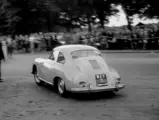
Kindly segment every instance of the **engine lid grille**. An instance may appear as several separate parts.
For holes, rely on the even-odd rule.
[[[96,60],[89,60],[89,62],[91,65],[93,69],[100,69],[100,67]]]

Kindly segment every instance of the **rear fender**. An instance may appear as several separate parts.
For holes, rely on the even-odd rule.
[[[72,79],[68,78],[64,71],[60,69],[59,69],[55,71],[56,77],[53,79],[56,80],[54,79],[58,77],[64,80],[65,84],[66,90],[69,90],[67,91],[71,90],[71,87],[73,83],[72,84]],[[53,84],[55,83],[54,81]]]
[[[36,69],[37,71],[38,72],[40,71],[40,65],[42,65],[44,63],[45,59],[40,58],[36,58],[33,63],[32,66],[32,72],[31,72],[33,75]],[[40,73],[38,73],[40,75],[41,71]]]

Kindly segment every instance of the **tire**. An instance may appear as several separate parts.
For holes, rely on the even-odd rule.
[[[65,86],[65,82],[60,78],[59,77],[57,84],[57,89],[60,96],[65,97],[67,96],[67,91]]]
[[[34,77],[35,83],[39,86],[45,85],[44,84],[44,82],[39,79],[37,72],[37,71],[38,70],[34,71],[33,75],[34,73]]]

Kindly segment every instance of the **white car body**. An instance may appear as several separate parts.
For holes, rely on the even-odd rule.
[[[60,46],[53,49],[51,56],[47,59],[40,58],[36,58],[33,63],[33,67],[37,66],[36,67],[37,69],[37,73],[40,79],[41,80],[54,86],[55,86],[55,81],[54,81],[57,77],[63,79],[65,84],[66,89],[67,91],[76,92],[89,92],[110,91],[117,91],[125,87],[125,85],[120,83],[120,77],[118,73],[115,69],[109,67],[105,60],[104,59],[100,51],[94,47],[85,45],[62,45],[64,46]],[[87,56],[77,58],[73,58],[72,53],[75,51],[80,51],[82,50],[86,51],[85,50],[89,52],[89,50],[95,54],[97,53],[97,55],[93,55]],[[64,61],[60,61],[59,59],[60,59],[59,55],[63,58],[60,60],[64,59]],[[101,81],[101,83],[97,84],[97,78],[99,83]],[[102,75],[105,74],[106,76]],[[100,77],[101,74],[101,79],[99,77]],[[104,82],[102,81],[107,80]],[[51,59],[54,58],[54,60]],[[97,75],[96,77],[94,76]]]

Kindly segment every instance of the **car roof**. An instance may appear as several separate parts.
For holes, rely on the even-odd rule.
[[[77,50],[89,49],[98,50],[96,48],[91,46],[86,45],[82,45],[74,44],[76,45],[73,44],[71,45],[65,45],[59,46],[55,48],[54,49],[54,50],[58,50],[58,51],[66,53],[64,52],[66,52],[70,53]]]

